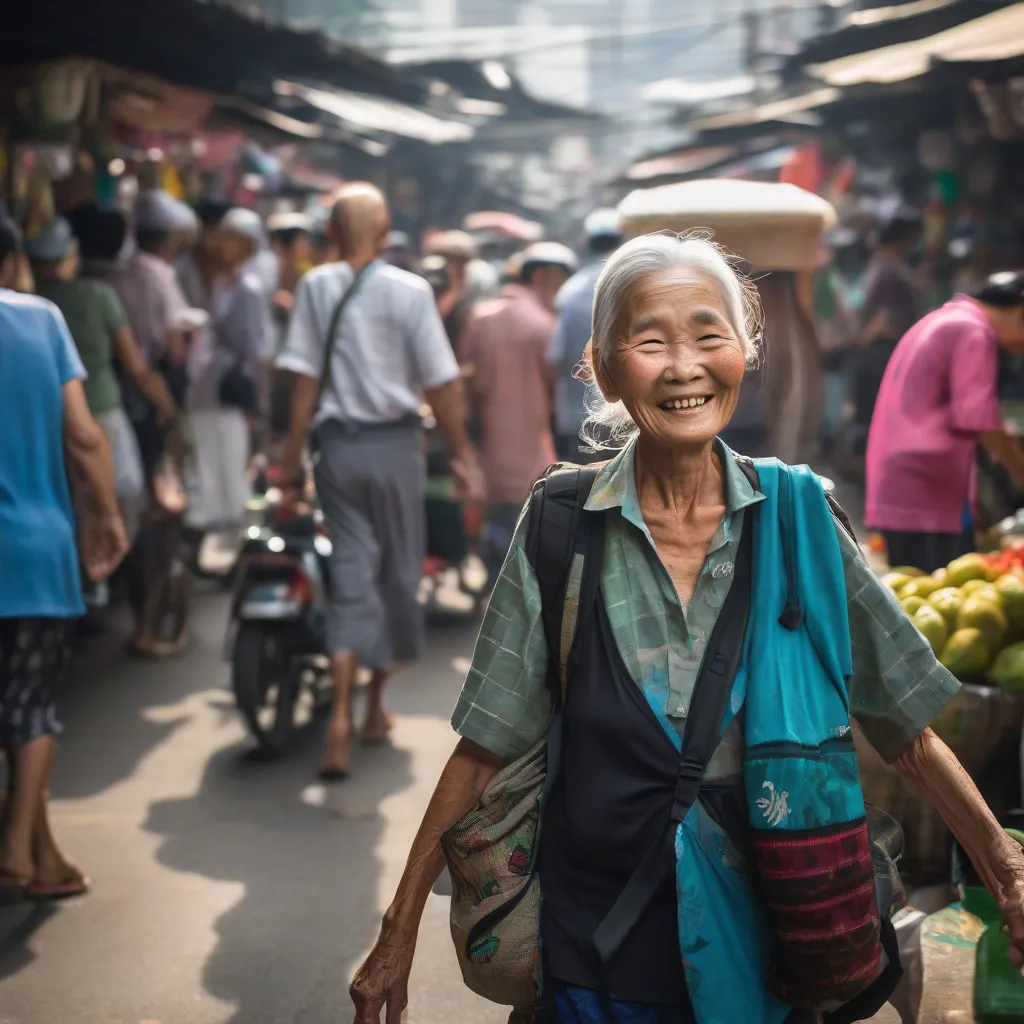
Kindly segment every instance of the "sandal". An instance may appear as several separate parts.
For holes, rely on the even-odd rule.
[[[28,899],[38,901],[57,901],[83,895],[89,891],[89,882],[78,869],[69,867],[61,879],[55,882],[44,882],[30,881],[24,888],[25,895]]]
[[[15,874],[5,869],[0,869],[0,903],[6,903],[20,899],[26,894],[27,888],[30,883],[30,879]]]

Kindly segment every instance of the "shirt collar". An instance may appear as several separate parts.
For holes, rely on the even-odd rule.
[[[585,508],[589,511],[605,511],[612,508],[619,508],[623,518],[647,533],[640,510],[635,481],[635,454],[637,441],[635,437],[608,463],[599,470]],[[754,489],[738,463],[736,454],[717,437],[713,444],[725,471],[725,520],[729,519],[737,512],[764,499],[764,495]]]

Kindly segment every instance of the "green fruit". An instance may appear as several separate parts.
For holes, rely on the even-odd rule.
[[[948,577],[948,570],[944,567],[943,567],[934,571],[931,576],[939,585],[940,588],[944,588],[949,586]]]
[[[968,554],[951,562],[947,567],[948,572],[947,583],[951,586],[962,587],[971,580],[978,580],[991,581],[992,571],[986,559],[978,554]]]
[[[891,567],[889,572],[905,575],[914,578],[922,577],[926,575],[922,570],[913,567],[905,566],[900,566],[896,567]]]
[[[976,628],[959,629],[949,638],[943,650],[940,661],[957,678],[964,680],[976,679],[983,675],[991,660],[990,650],[982,633]]]
[[[973,628],[979,630],[985,639],[989,652],[999,651],[1007,630],[1007,620],[1000,607],[980,594],[966,598],[961,607],[957,622],[958,630]]]
[[[881,577],[881,582],[888,588],[894,592],[897,592],[912,581],[912,578],[904,574],[890,572]]]
[[[1024,692],[1024,643],[1016,643],[1005,648],[998,654],[987,673],[987,680],[995,685],[1012,692]]]
[[[941,613],[951,631],[956,629],[960,609],[964,599],[962,592],[957,588],[947,587],[934,592],[927,601]]]
[[[921,597],[916,597],[912,596],[900,601],[901,606],[907,615],[912,618],[922,608],[928,606],[928,601]]]
[[[1001,606],[1011,626],[1015,629],[1024,630],[1024,579],[1015,574],[1008,574],[999,578],[994,585],[1001,600]]]
[[[941,655],[949,633],[946,621],[939,611],[930,605],[924,604],[913,617],[914,625],[930,644],[936,656]]]
[[[929,576],[913,579],[898,590],[898,594],[901,600],[913,597],[918,597],[927,598],[933,593],[940,588],[938,583]]]

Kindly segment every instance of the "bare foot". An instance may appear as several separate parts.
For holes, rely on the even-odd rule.
[[[18,888],[23,887],[32,879],[34,871],[34,865],[30,857],[10,856],[5,852],[0,854],[0,890],[14,887]]]
[[[329,726],[326,748],[319,772],[321,778],[328,781],[347,777],[349,761],[349,746],[351,734],[351,724],[347,721],[332,721]]]
[[[382,744],[388,742],[395,723],[395,715],[382,709],[376,709],[375,711],[371,711],[361,731],[361,739],[364,744],[373,745]]]

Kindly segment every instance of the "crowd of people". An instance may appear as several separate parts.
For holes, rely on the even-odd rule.
[[[578,429],[584,418],[584,391],[576,373],[589,333],[584,322],[602,258],[621,242],[614,213],[602,212],[588,222],[588,263],[581,272],[573,250],[552,241],[529,245],[499,268],[483,260],[472,237],[460,231],[434,232],[420,255],[407,236],[393,231],[379,190],[359,184],[343,187],[331,208],[269,215],[211,200],[190,207],[162,189],[144,191],[128,214],[87,202],[54,219],[23,242],[12,221],[3,219],[3,310],[34,360],[4,344],[4,385],[22,397],[4,407],[5,432],[0,447],[0,554],[19,549],[19,560],[0,558],[0,620],[8,630],[0,647],[0,714],[11,781],[0,864],[8,883],[51,882],[54,872],[85,879],[43,844],[41,868],[26,851],[26,836],[45,826],[46,774],[60,727],[54,703],[76,622],[86,608],[125,594],[135,620],[127,651],[141,657],[168,658],[188,644],[188,589],[179,577],[183,551],[211,537],[233,552],[251,492],[250,458],[260,448],[278,465],[287,501],[304,467],[311,464],[333,551],[327,637],[336,697],[320,774],[331,780],[347,774],[354,682],[360,666],[373,672],[360,739],[381,743],[391,728],[383,692],[390,673],[419,656],[424,638],[419,578],[427,546],[421,425],[425,400],[442,443],[444,472],[458,480],[458,497],[482,502],[487,526],[482,548],[496,574],[511,542],[520,509],[540,473],[560,455],[583,460]],[[43,542],[44,508],[60,521],[57,563],[30,588],[19,568]],[[57,389],[48,418],[28,409],[24,397],[37,391],[35,374]],[[49,461],[25,461],[24,434],[34,429]],[[41,769],[19,769],[31,750]]]

